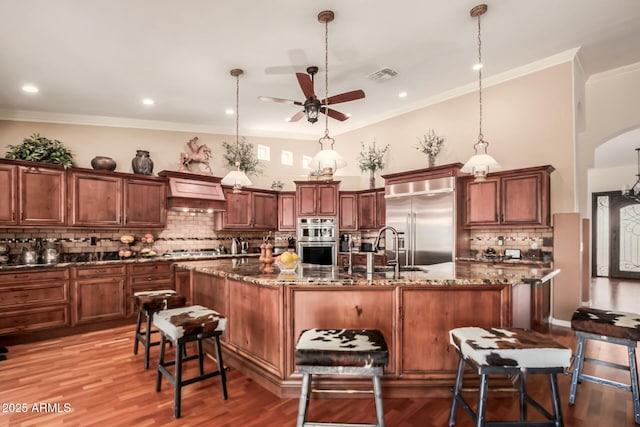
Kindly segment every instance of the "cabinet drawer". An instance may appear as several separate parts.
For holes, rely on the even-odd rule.
[[[136,312],[134,293],[138,292],[149,291],[165,290],[169,289],[173,289],[171,281],[159,281],[157,282],[141,283],[130,286],[127,295],[127,300],[126,304],[127,308],[127,314],[130,315]]]
[[[157,273],[163,273],[167,274],[171,273],[171,262],[164,262],[162,263],[151,263],[131,264],[129,265],[130,269],[129,271],[130,275],[145,275]]]
[[[55,282],[22,286],[20,287],[11,287],[0,289],[0,308],[28,305],[41,305],[44,303],[64,303],[68,302],[68,282]]]
[[[107,265],[88,267],[76,267],[76,277],[85,279],[88,278],[101,277],[124,276],[126,273],[126,265]]]
[[[65,280],[69,278],[69,273],[67,268],[61,268],[45,271],[26,271],[14,272],[0,273],[0,283],[2,284],[11,285],[20,282],[26,282],[31,283],[36,281],[51,280]]]
[[[164,286],[163,290],[164,289],[173,289],[173,283],[172,276],[164,274],[150,274],[145,276],[140,276],[130,277],[129,283],[132,287],[145,286]]]
[[[69,309],[68,305],[57,305],[53,306],[16,311],[0,313],[0,335],[4,335],[61,326],[67,326],[70,324],[69,319]]]

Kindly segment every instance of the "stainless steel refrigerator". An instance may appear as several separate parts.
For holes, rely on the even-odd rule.
[[[386,216],[386,225],[395,228],[399,233],[399,248],[395,248],[392,231],[386,231],[385,238],[385,252],[388,259],[395,259],[395,251],[399,252],[399,261],[401,266],[426,265],[453,261],[455,236],[455,208],[454,185],[455,181],[453,177],[447,177],[414,182],[395,184],[387,186],[385,192]]]

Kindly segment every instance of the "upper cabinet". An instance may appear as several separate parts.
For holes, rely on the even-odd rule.
[[[251,190],[245,189],[235,192],[229,187],[223,187],[223,190],[227,204],[226,211],[219,214],[222,220],[217,222],[217,229],[242,229],[247,230],[251,229],[274,230],[278,228],[278,205],[277,194],[273,192],[258,190]]]
[[[296,197],[295,192],[280,192],[278,195],[278,231],[296,231]]]
[[[99,172],[79,169],[69,171],[68,185],[70,197],[69,206],[69,225],[73,226],[102,227],[116,228],[120,227],[135,228],[163,228],[166,223],[166,180],[152,177],[136,177],[129,175],[107,172]]]
[[[365,230],[379,229],[385,225],[385,210],[384,189],[363,191],[358,194],[358,229]]]
[[[344,191],[339,193],[339,231],[356,231],[358,228],[358,192]]]
[[[299,217],[322,216],[337,216],[338,212],[339,196],[338,192],[340,181],[321,182],[309,181],[295,181],[296,189],[297,214]]]
[[[56,226],[66,224],[66,201],[65,170],[61,167],[55,166],[31,166],[29,162],[0,163],[0,216],[0,224],[6,226]]]
[[[464,223],[466,227],[509,226],[542,226],[546,227],[550,225],[550,175],[554,168],[549,165],[545,166],[493,173],[489,176],[485,182],[474,182],[473,177],[466,177],[462,179],[466,206]]]

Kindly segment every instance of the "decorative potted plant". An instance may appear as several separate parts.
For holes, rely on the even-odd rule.
[[[418,138],[419,143],[416,149],[422,152],[428,156],[428,167],[432,167],[435,166],[435,159],[438,154],[441,150],[442,145],[445,140],[445,138],[438,136],[433,129],[426,135],[424,135],[422,139]]]
[[[222,144],[226,152],[223,156],[229,167],[233,169],[237,167],[242,171],[248,175],[260,175],[262,172],[262,166],[259,160],[254,155],[253,148],[253,144],[246,142],[243,137],[242,141],[232,144],[223,141]]]
[[[361,142],[362,150],[359,154],[359,159],[358,159],[360,170],[364,172],[368,171],[370,179],[370,188],[375,188],[375,172],[384,168],[384,164],[383,159],[389,147],[389,143],[383,149],[376,148],[375,138],[371,146],[365,147],[364,142]]]
[[[272,182],[271,189],[276,191],[280,191],[283,189],[284,185],[284,183],[279,180],[275,180]]]
[[[6,155],[6,158],[16,160],[23,160],[56,164],[62,165],[66,168],[74,166],[73,156],[70,150],[63,146],[62,142],[57,140],[51,140],[41,136],[36,132],[30,137],[24,138],[22,144],[18,145],[8,145],[9,150]]]

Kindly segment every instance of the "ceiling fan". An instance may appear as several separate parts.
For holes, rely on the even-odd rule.
[[[285,99],[261,96],[257,97],[261,100],[292,104],[301,106],[304,108],[292,116],[288,121],[293,122],[300,120],[305,115],[310,123],[315,123],[318,119],[318,114],[322,113],[334,119],[342,121],[346,120],[350,117],[345,114],[328,107],[330,105],[361,99],[365,97],[365,92],[361,89],[343,93],[329,97],[328,94],[328,23],[334,20],[334,13],[331,11],[323,11],[318,14],[318,21],[325,24],[325,98],[321,100],[316,96],[314,88],[314,77],[319,69],[317,66],[311,66],[306,69],[306,73],[296,73],[297,80],[305,97],[305,101],[296,101]]]

